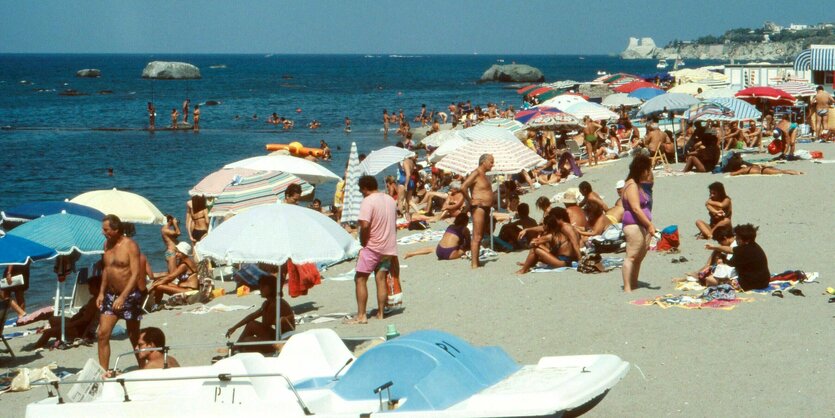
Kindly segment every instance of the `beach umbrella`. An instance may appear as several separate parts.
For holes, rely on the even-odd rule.
[[[431,153],[428,158],[430,163],[436,163],[440,161],[449,154],[459,148],[471,142],[470,140],[460,136],[459,137],[449,140],[445,142]]]
[[[618,86],[612,88],[617,93],[630,93],[638,89],[643,88],[653,88],[658,89],[660,88],[653,83],[641,80],[637,80]]]
[[[567,108],[573,105],[578,103],[587,102],[586,99],[579,95],[568,94],[564,94],[555,97],[544,102],[537,107],[551,107],[563,111]]]
[[[550,87],[545,86],[543,87],[538,87],[534,89],[527,93],[527,96],[535,97],[547,92],[554,90],[554,89]]]
[[[292,184],[299,184],[302,189],[302,195],[308,195],[314,190],[312,185],[291,174],[280,172],[263,172],[243,178],[226,186],[222,192],[217,196],[209,213],[209,217],[221,217],[239,214],[258,206],[276,203],[283,200],[287,187]]]
[[[281,266],[290,258],[295,264],[314,263],[329,263],[355,256],[360,251],[360,244],[338,224],[331,219],[317,211],[295,205],[277,203],[257,207],[222,223],[196,245],[196,254],[230,264],[235,263],[256,263],[261,262]],[[280,303],[276,303],[276,318],[280,317]],[[280,326],[276,326],[276,341],[280,338]]]
[[[343,193],[343,202],[340,223],[350,223],[358,221],[359,211],[363,196],[360,191],[358,183],[359,179],[362,175],[362,169],[360,165],[356,143],[352,141],[351,149],[349,155],[347,170]]]
[[[137,194],[125,191],[121,191],[114,188],[109,190],[98,190],[87,192],[70,199],[70,202],[88,206],[96,209],[106,214],[114,214],[119,217],[121,221],[125,222],[143,224],[156,224],[161,225],[165,223],[165,218],[161,211],[152,203],[145,198]]]
[[[519,142],[519,140],[509,129],[486,125],[482,123],[477,125],[460,131],[460,136],[465,139],[471,141],[475,141],[487,139],[498,139],[513,142]]]
[[[743,89],[736,93],[736,98],[740,99],[753,104],[762,103],[767,103],[773,106],[788,105],[794,105],[796,99],[790,94],[782,90],[776,88],[765,86],[756,86]]]
[[[537,96],[538,101],[541,103],[545,102],[559,96],[566,94],[564,89],[552,89],[552,90],[542,93],[541,94]]]
[[[315,185],[331,181],[340,181],[340,177],[326,168],[314,162],[301,158],[285,155],[268,155],[262,156],[252,157],[225,165],[224,168],[245,168],[262,171],[279,171],[292,174],[311,184]]]
[[[651,88],[648,87],[644,88],[640,88],[628,93],[628,97],[636,98],[641,100],[646,101],[658,96],[665,94],[665,91],[657,88]]]
[[[478,166],[478,160],[482,154],[492,154],[494,158],[494,167],[490,174],[514,174],[537,167],[547,162],[518,140],[510,141],[499,139],[482,139],[476,141],[472,141],[447,154],[436,166],[437,168],[459,174],[465,175],[475,170]]]
[[[531,84],[533,85],[528,85],[516,90],[516,93],[521,95],[525,95],[534,90],[540,87],[540,85],[536,84]]]
[[[614,74],[606,74],[599,77],[592,82],[598,83],[602,83],[610,85],[610,87],[614,87],[629,83],[635,81],[642,80],[639,76],[631,74],[623,73],[618,73]]]
[[[703,120],[730,121],[753,120],[759,120],[762,116],[761,112],[752,105],[739,99],[731,98],[717,98],[703,101],[695,105],[682,115],[690,121]]]
[[[32,261],[47,259],[57,256],[57,252],[53,249],[24,238],[9,234],[4,236],[0,237],[0,265],[25,265]]]
[[[505,129],[515,134],[516,133],[524,130],[527,128],[523,124],[513,119],[507,118],[494,118],[490,119],[487,119],[481,122],[478,126],[484,126],[495,127]]]
[[[783,91],[795,97],[810,97],[816,95],[816,86],[812,84],[806,82],[798,81],[788,81],[777,84],[772,87]]]
[[[640,105],[642,102],[639,98],[629,97],[627,93],[615,93],[604,97],[601,103],[604,106],[613,108],[623,106],[633,106]]]
[[[406,149],[394,146],[389,146],[373,151],[360,163],[361,174],[375,176],[392,165],[397,164],[408,158],[415,157],[415,152]]]
[[[214,172],[205,177],[192,188],[189,192],[189,196],[195,196],[216,197],[223,191],[225,187],[244,178],[257,174],[260,171],[242,168],[228,169],[225,168]]]
[[[3,221],[17,222],[21,223],[44,216],[65,212],[71,214],[89,217],[98,221],[101,221],[105,214],[98,210],[91,207],[67,201],[46,201],[44,202],[34,202],[28,203],[0,212]]]
[[[515,119],[529,127],[550,127],[580,125],[580,121],[568,114],[556,108],[543,106],[538,106],[530,109],[521,111],[516,114]]]
[[[709,85],[693,82],[688,83],[680,84],[667,90],[668,93],[681,93],[690,94],[695,96],[711,89]]]
[[[425,137],[421,141],[422,144],[428,147],[436,148],[440,146],[449,140],[460,137],[459,134],[460,130],[452,129],[447,130],[442,130]]]
[[[82,254],[102,254],[105,241],[101,231],[102,221],[82,216],[62,213],[38,218],[23,224],[13,230],[8,232],[7,236],[15,236],[29,240],[54,250],[59,255],[68,255],[75,251]]]
[[[740,89],[733,88],[729,86],[718,88],[713,88],[709,89],[698,95],[696,97],[703,100],[708,100],[718,98],[734,98],[736,93]]]
[[[587,116],[596,121],[605,120],[617,119],[618,115],[600,104],[589,102],[580,102],[568,107],[565,111],[579,119],[582,119]]]
[[[645,116],[666,111],[673,112],[686,110],[700,101],[691,95],[680,93],[665,93],[649,100],[642,105],[638,112],[638,116]]]

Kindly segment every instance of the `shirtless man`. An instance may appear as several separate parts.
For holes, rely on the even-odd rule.
[[[603,127],[594,121],[590,117],[586,116],[583,119],[585,125],[583,129],[584,144],[586,149],[589,160],[589,166],[597,165],[597,157],[595,151],[595,145],[598,139],[597,133]]]
[[[98,356],[101,367],[108,371],[105,377],[110,377],[111,373],[109,369],[110,351],[110,339],[113,328],[119,319],[125,319],[127,331],[132,346],[137,346],[139,341],[140,322],[142,317],[142,309],[143,295],[138,286],[143,269],[140,263],[140,253],[139,248],[133,240],[123,235],[123,226],[121,220],[115,215],[109,214],[104,217],[102,224],[102,232],[106,239],[104,251],[102,258],[103,265],[101,289],[97,298],[96,303],[100,311],[100,324],[98,330]]]
[[[195,132],[199,131],[199,125],[200,113],[199,104],[198,104],[194,106],[193,119],[193,131],[196,131]]]
[[[142,351],[138,353],[139,359],[139,369],[160,369],[180,366],[176,359],[168,354],[167,356],[160,350],[152,350],[154,349],[166,347],[165,335],[161,329],[154,327],[141,328],[139,340],[135,348],[136,350],[151,349],[147,351]]]
[[[475,269],[479,267],[479,251],[484,232],[488,227],[488,219],[494,199],[491,183],[485,174],[493,169],[494,161],[494,157],[490,154],[482,154],[479,159],[479,166],[467,178],[462,185],[462,190],[471,210],[473,223],[473,238],[471,242],[471,268]]]
[[[176,262],[175,260],[177,239],[181,233],[177,219],[171,215],[166,215],[167,222],[161,229],[161,235],[163,243],[166,249],[164,255],[166,260],[168,272],[172,272],[176,266]]]
[[[171,114],[171,127],[175,129],[177,128],[178,124],[178,120],[179,114],[176,109],[177,108],[173,108]]]
[[[743,132],[743,136],[747,147],[758,147],[761,152],[762,150],[762,140],[763,134],[761,129],[757,125],[756,121],[751,120],[753,121],[749,121],[748,129]]]
[[[389,131],[389,127],[391,120],[389,115],[387,109],[383,109],[383,120],[384,136],[387,136]]]
[[[205,197],[201,196],[194,196],[187,202],[186,221],[186,226],[189,238],[193,245],[204,237],[208,231],[208,210]]]
[[[650,156],[654,156],[659,146],[662,146],[668,138],[664,132],[659,129],[657,123],[649,123],[646,127],[647,131],[644,140],[645,144]]]
[[[183,103],[182,108],[183,122],[184,124],[188,123],[187,121],[189,113],[190,107],[190,100],[188,97]]]
[[[155,121],[156,113],[154,104],[152,102],[148,102],[148,107],[147,109],[149,117],[149,130],[154,132],[155,128]]]
[[[744,142],[745,138],[745,133],[739,127],[738,122],[734,121],[729,123],[724,131],[724,138],[723,138],[725,146],[724,149],[729,150],[735,148],[740,141]]]
[[[818,122],[815,127],[815,134],[817,138],[820,138],[823,131],[828,129],[828,113],[831,106],[835,103],[835,99],[819,85],[816,89],[816,95],[813,97],[812,102],[814,104]]]

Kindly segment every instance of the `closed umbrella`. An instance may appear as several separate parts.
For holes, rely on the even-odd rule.
[[[546,161],[529,148],[518,141],[508,141],[500,139],[484,139],[470,142],[462,146],[445,156],[436,166],[440,169],[464,175],[474,171],[478,166],[478,160],[482,154],[492,154],[494,158],[494,167],[490,174],[514,174],[543,165]]]
[[[629,97],[627,93],[614,93],[603,98],[601,104],[607,107],[616,108],[622,106],[633,106],[640,105],[642,102],[639,98]]]
[[[456,138],[460,138],[459,134],[460,130],[451,129],[449,130],[443,130],[432,134],[422,139],[421,142],[424,146],[436,148],[439,147],[446,142],[452,139]]]
[[[32,261],[54,258],[57,254],[55,250],[30,240],[10,234],[0,237],[0,265],[25,265]]]
[[[95,208],[67,201],[47,201],[28,203],[0,212],[3,221],[20,222],[20,223],[44,216],[61,213],[62,212],[88,217],[99,221],[103,218],[105,214]]]
[[[673,112],[686,110],[700,101],[691,95],[680,93],[665,93],[667,94],[660,95],[647,101],[639,108],[638,116],[645,116],[666,111]]]
[[[363,197],[359,189],[358,181],[362,174],[362,170],[360,165],[356,143],[352,141],[351,149],[349,155],[347,171],[343,192],[343,203],[340,221],[342,223],[350,223],[358,221],[360,205]]]
[[[240,179],[254,175],[260,171],[242,168],[228,169],[225,168],[214,172],[205,177],[189,191],[189,196],[196,196],[215,197],[219,195],[225,187]]]
[[[647,101],[658,96],[665,94],[664,90],[656,88],[646,87],[644,88],[640,88],[628,93],[628,97],[636,98],[645,101]]]
[[[209,213],[209,217],[221,217],[239,214],[258,206],[276,203],[283,200],[286,189],[292,184],[299,184],[302,189],[302,195],[308,195],[314,190],[312,185],[291,174],[280,172],[263,172],[239,180],[225,187],[223,191],[217,196]]]
[[[302,179],[311,184],[316,185],[331,181],[339,181],[341,178],[330,170],[314,162],[306,160],[302,158],[284,155],[269,155],[253,157],[228,164],[223,168],[245,168],[262,171],[279,171],[292,174]]]
[[[72,198],[69,202],[85,205],[96,209],[106,214],[115,214],[124,222],[143,224],[155,224],[162,225],[165,220],[164,216],[158,208],[145,198],[137,194],[118,190],[115,188],[110,190],[99,190],[87,192]]]
[[[392,165],[397,164],[408,158],[414,157],[415,153],[407,149],[394,146],[389,146],[373,151],[359,164],[362,174],[375,176]]]
[[[359,243],[338,224],[331,219],[316,211],[298,206],[281,203],[256,207],[223,223],[196,245],[196,251],[198,255],[229,263],[254,263],[261,262],[281,266],[290,258],[296,264],[331,262],[342,260],[356,255],[360,248]],[[276,303],[276,318],[280,317],[280,303]],[[280,336],[280,327],[276,325],[276,341]]]
[[[587,116],[593,120],[597,121],[602,120],[608,120],[617,119],[618,115],[600,104],[589,102],[583,102],[581,103],[577,103],[567,108],[565,111],[579,119],[582,119]]]
[[[7,236],[15,236],[26,239],[55,250],[58,255],[68,255],[74,252],[85,254],[102,254],[105,241],[101,231],[102,221],[82,216],[62,213],[47,216],[30,221],[8,232]]]

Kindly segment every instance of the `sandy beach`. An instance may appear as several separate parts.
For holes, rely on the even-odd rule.
[[[438,262],[433,255],[403,260],[402,279],[406,309],[383,320],[372,320],[366,325],[343,325],[340,321],[299,325],[298,330],[329,326],[343,336],[382,336],[388,324],[395,324],[401,333],[430,328],[444,329],[478,345],[499,345],[520,363],[535,363],[541,356],[608,353],[616,354],[633,364],[629,373],[587,417],[628,416],[784,416],[829,417],[833,415],[832,392],[835,382],[831,353],[835,337],[832,330],[833,308],[823,290],[834,282],[835,268],[830,263],[835,241],[825,239],[833,200],[829,193],[835,165],[797,161],[780,165],[807,173],[802,176],[767,176],[727,178],[723,175],[701,174],[656,178],[653,213],[656,226],[680,225],[681,255],[690,260],[685,263],[671,263],[672,256],[651,252],[643,264],[640,280],[648,285],[628,295],[622,292],[621,270],[594,275],[565,272],[534,273],[519,277],[513,274],[525,253],[509,253],[473,272],[465,260]],[[728,311],[715,309],[693,310],[631,305],[630,301],[678,292],[670,279],[703,266],[708,254],[702,241],[694,239],[696,219],[704,219],[708,183],[722,181],[734,203],[734,224],[750,222],[760,227],[757,241],[766,250],[772,274],[792,269],[821,273],[818,282],[798,285],[806,297],[787,294],[782,299],[763,294],[744,294],[754,300]],[[250,311],[194,315],[183,313],[196,305],[149,314],[142,322],[142,326],[160,326],[166,333],[170,345],[213,343],[222,348],[225,329]],[[353,281],[326,281],[303,297],[289,300],[297,316],[355,312]],[[36,367],[57,363],[59,370],[78,371],[88,358],[96,358],[96,346],[35,353],[20,352],[21,346],[36,339],[35,335],[11,340],[17,359],[2,355],[3,368]],[[616,199],[614,183],[626,175],[627,160],[585,170],[584,178],[610,203]],[[47,396],[43,387],[24,392],[2,394],[3,416],[22,417],[27,404]],[[182,365],[205,365],[218,352],[212,348],[172,350]],[[538,196],[555,194],[579,183],[576,179],[557,186],[546,186],[522,196],[522,201],[532,205]],[[239,298],[229,294],[210,303],[258,307],[262,300],[257,294]],[[823,151],[825,158],[835,153],[830,144],[801,144],[798,148]],[[332,277],[351,270],[355,263],[350,261],[329,269],[323,276]],[[114,354],[131,350],[126,337],[113,342]],[[399,246],[400,255],[435,242]],[[221,284],[231,291],[232,282]],[[400,231],[401,237],[414,232]]]

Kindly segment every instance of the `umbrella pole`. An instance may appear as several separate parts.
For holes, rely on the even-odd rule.
[[[281,318],[280,314],[281,300],[280,296],[281,292],[281,285],[282,269],[283,265],[279,265],[277,280],[276,293],[276,318],[275,322],[276,330],[275,340],[280,341],[281,332],[280,328],[281,324]]]
[[[63,299],[62,293],[63,287],[63,282],[59,281],[57,289],[57,297],[58,305],[60,312],[61,329],[60,338],[60,342],[65,343],[66,342],[65,331],[65,305]]]
[[[676,136],[675,121],[674,117],[671,112],[671,114],[670,119],[672,127],[673,136],[672,141],[673,139],[674,148],[675,152],[674,153],[675,163],[677,164],[679,163],[678,156],[678,150]]]

